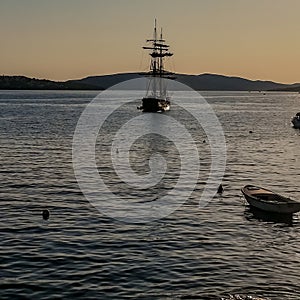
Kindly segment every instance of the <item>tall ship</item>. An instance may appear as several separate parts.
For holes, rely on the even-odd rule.
[[[156,19],[155,21],[153,37],[154,38],[146,40],[147,45],[142,48],[149,51],[150,58],[150,70],[147,72],[141,73],[141,75],[147,76],[149,80],[147,88],[147,92],[145,96],[142,100],[142,105],[137,109],[141,109],[144,112],[162,112],[166,111],[170,109],[170,100],[167,94],[167,79],[175,79],[172,72],[166,70],[164,66],[166,57],[170,57],[174,54],[169,51],[169,46],[163,38],[162,29],[161,30],[159,36],[157,32]]]

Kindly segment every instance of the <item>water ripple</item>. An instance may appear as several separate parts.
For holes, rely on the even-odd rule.
[[[201,150],[201,174],[196,187],[190,198],[177,210],[166,218],[147,224],[134,225],[121,223],[100,213],[86,200],[79,189],[73,173],[71,151],[72,137],[76,123],[84,107],[96,94],[89,92],[14,92],[2,91],[0,95],[1,116],[0,121],[0,159],[1,163],[0,210],[0,299],[70,299],[216,299],[229,294],[245,294],[277,300],[298,300],[300,292],[299,283],[299,216],[295,215],[290,225],[283,222],[264,221],[254,216],[241,198],[240,189],[245,183],[261,184],[293,198],[300,198],[297,190],[299,179],[298,169],[300,165],[298,157],[299,136],[286,122],[297,110],[297,102],[294,95],[270,93],[263,96],[245,93],[208,93],[208,100],[216,110],[225,131],[228,150],[228,161],[223,183],[225,190],[223,195],[214,198],[206,207],[199,209],[198,204],[208,175],[210,163],[209,148],[203,141],[205,137],[190,124]],[[156,190],[131,191],[116,178],[104,147],[98,156],[106,182],[113,190],[131,201],[142,202],[155,201],[158,192],[162,194],[173,188],[174,180],[178,179],[178,153],[172,147],[165,149],[166,141],[157,140],[157,145],[168,158],[171,172],[166,174],[166,181]],[[144,148],[141,140],[131,152],[136,161],[135,172],[144,172],[145,165],[138,160]],[[42,219],[42,210],[48,208],[51,216],[48,221]],[[276,125],[271,128],[265,121],[270,117]]]

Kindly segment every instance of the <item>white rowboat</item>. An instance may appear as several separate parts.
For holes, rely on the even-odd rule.
[[[241,190],[245,198],[250,205],[259,209],[270,212],[285,214],[292,214],[300,211],[300,203],[296,201],[286,197],[282,196],[271,191],[263,188],[251,185],[247,185],[241,189]]]

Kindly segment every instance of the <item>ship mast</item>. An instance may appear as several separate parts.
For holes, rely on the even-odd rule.
[[[166,96],[166,92],[163,86],[162,78],[174,79],[174,77],[169,76],[174,73],[164,70],[164,61],[165,57],[169,57],[174,54],[169,52],[169,45],[165,44],[165,40],[163,39],[162,28],[158,39],[157,27],[157,23],[155,18],[153,37],[154,38],[146,40],[146,42],[151,44],[148,46],[144,46],[143,49],[150,50],[149,56],[151,56],[150,67],[150,71],[143,75],[149,76],[153,78],[152,87],[152,96],[157,96],[157,85],[159,85],[159,96],[162,97]]]

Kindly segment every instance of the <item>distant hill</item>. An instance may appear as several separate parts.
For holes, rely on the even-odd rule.
[[[29,78],[24,76],[0,76],[0,90],[99,90],[99,86],[93,86],[89,84],[78,82],[59,82],[42,79]]]
[[[91,76],[77,80],[70,80],[63,82],[59,82],[42,79],[29,78],[24,76],[0,76],[0,89],[21,90],[21,89],[28,90],[101,90],[106,89],[112,86],[125,81],[141,77],[138,73],[119,73],[121,74],[116,74],[96,76]],[[187,74],[176,74],[176,79],[180,82],[190,87],[195,90],[234,91],[285,91],[300,92],[300,83],[290,85],[273,82],[272,81],[250,80],[238,77],[231,77],[222,75],[212,74],[189,75]]]
[[[212,90],[235,91],[264,91],[280,89],[288,89],[290,85],[278,83],[270,81],[262,81],[258,80],[254,81],[238,77],[231,77],[222,75],[212,74],[189,75],[185,74],[176,74],[176,79],[180,82],[187,85],[195,90]],[[136,78],[141,77],[138,73],[120,73],[122,74],[117,74],[97,76],[87,77],[80,80],[72,81],[73,82],[83,83],[101,87],[103,87],[106,89],[114,85],[124,81]]]
[[[125,81],[141,77],[138,73],[121,73],[117,74],[105,75],[95,76],[91,76],[78,80],[70,80],[66,82],[73,83],[82,83],[94,86],[103,87],[101,88],[106,89],[112,86]]]
[[[278,89],[273,90],[275,91],[291,92],[296,92],[300,93],[300,84],[298,83],[290,85],[287,87],[280,88]]]
[[[271,81],[250,80],[238,77],[231,77],[222,75],[212,74],[202,74],[200,75],[178,75],[178,80],[196,90],[212,90],[235,91],[264,91],[282,88],[286,88],[288,85],[273,82]]]

